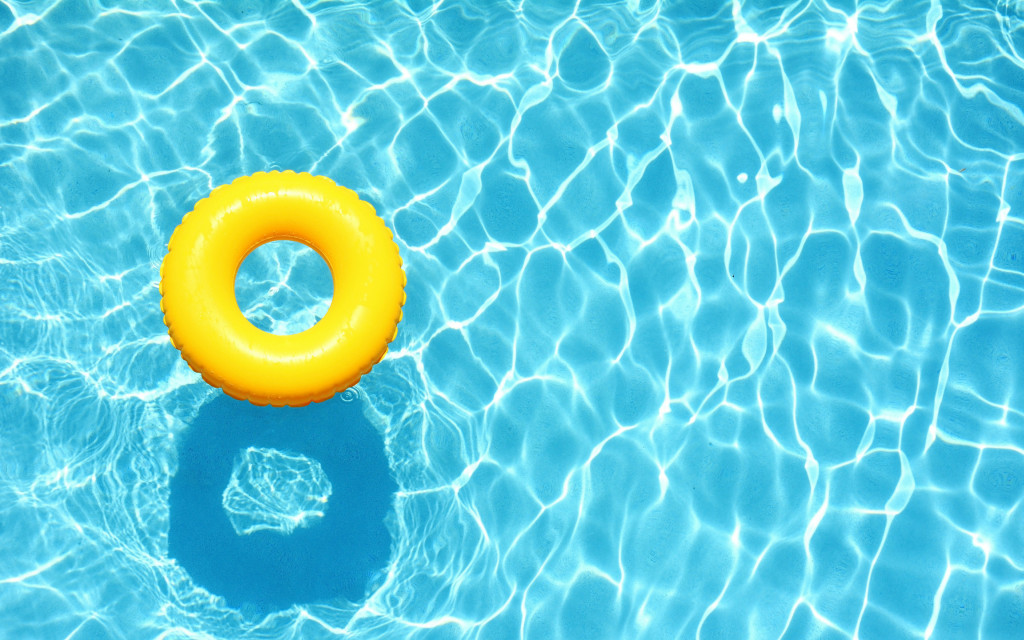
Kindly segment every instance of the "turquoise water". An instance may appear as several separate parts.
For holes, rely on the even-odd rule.
[[[0,2],[0,638],[57,638],[987,638],[1024,638],[1024,110],[1024,5],[1020,1],[760,2],[455,3],[83,2]],[[259,410],[206,387],[170,346],[159,309],[158,272],[172,229],[199,198],[239,175],[273,168],[323,174],[360,192],[393,228],[410,277],[405,317],[390,356],[346,396],[303,410]],[[288,246],[263,252],[238,280],[238,299],[257,325],[280,333],[310,325],[326,310],[329,286],[314,254]]]

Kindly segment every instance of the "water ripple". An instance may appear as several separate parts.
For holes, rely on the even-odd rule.
[[[10,637],[588,637],[1018,637],[1023,624],[1024,401],[1017,357],[1024,296],[1023,26],[1020,2],[731,2],[527,2],[489,6],[411,1],[396,4],[314,2],[0,3],[0,446],[0,544],[19,553],[0,556],[0,625]],[[366,577],[366,598],[302,604],[274,613],[229,605],[197,584],[168,556],[169,484],[179,465],[177,442],[214,397],[170,347],[159,313],[158,270],[169,234],[196,200],[242,173],[287,168],[327,175],[364,195],[393,228],[409,273],[405,319],[389,356],[360,385],[399,488],[388,524],[394,542],[386,570]],[[319,295],[297,278],[283,277],[293,291],[279,298],[281,318],[299,317]],[[286,277],[303,256],[284,250],[276,264]],[[259,278],[240,281],[241,294],[259,300]]]

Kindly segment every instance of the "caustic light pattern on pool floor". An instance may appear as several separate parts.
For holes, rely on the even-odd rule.
[[[115,5],[66,1],[0,3],[0,549],[0,587],[0,635],[13,638],[639,638],[1024,638],[1024,172],[1024,14],[1020,1],[584,2],[577,3],[165,2]],[[159,313],[158,268],[172,230],[198,198],[238,176],[274,168],[326,175],[358,191],[392,227],[409,275],[404,321],[389,356],[349,396],[293,413],[256,410],[209,390],[170,347]],[[236,294],[255,323],[286,334],[326,313],[316,255],[285,246],[258,258],[265,272],[242,271]],[[279,479],[295,493],[267,501]]]
[[[319,462],[302,455],[293,455],[273,449],[248,447],[236,460],[229,483],[222,496],[222,504],[236,534],[248,535],[256,531],[267,530],[288,534],[298,527],[309,526],[323,516],[333,489]]]

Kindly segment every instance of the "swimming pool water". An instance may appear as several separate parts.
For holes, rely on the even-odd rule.
[[[619,2],[19,2],[0,5],[0,636],[7,638],[1006,638],[1024,637],[1024,13],[1021,1]],[[410,276],[404,319],[389,357],[346,396],[303,410],[259,410],[206,387],[170,346],[159,310],[158,271],[170,233],[198,198],[239,175],[273,168],[323,174],[359,192],[393,228]],[[308,252],[287,247],[261,255],[262,273],[243,271],[237,293],[254,323],[283,332],[307,326],[325,311],[322,269]],[[240,505],[241,521],[280,523],[329,493],[322,515],[284,532],[232,528],[223,497],[249,449],[265,452]]]

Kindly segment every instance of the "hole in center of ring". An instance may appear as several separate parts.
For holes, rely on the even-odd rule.
[[[246,256],[235,277],[235,299],[244,316],[257,328],[275,335],[289,335],[299,333],[312,327],[326,314],[333,297],[333,281],[330,268],[318,253],[304,244],[289,240],[278,240],[261,245]]]

